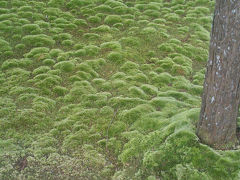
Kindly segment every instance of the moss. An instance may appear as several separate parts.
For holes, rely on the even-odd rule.
[[[158,49],[162,52],[173,52],[174,50],[172,46],[170,44],[166,43],[162,43],[162,44],[158,46]]]
[[[60,43],[64,46],[69,46],[69,47],[73,45],[74,43],[74,41],[70,40],[64,40]]]
[[[155,97],[157,98],[153,98],[150,103],[155,107],[158,108],[164,108],[167,104],[171,104],[176,105],[179,107],[184,107],[189,106],[189,104],[179,101],[172,97]]]
[[[174,77],[174,82],[173,80],[172,86],[178,89],[186,90],[190,90],[192,87],[192,83],[191,85],[190,81],[185,78],[181,76],[176,76],[178,77]]]
[[[55,87],[54,87],[53,91],[56,95],[61,96],[65,96],[63,95],[67,94],[68,90],[67,88],[61,86],[57,86]]]
[[[118,89],[119,88],[123,88],[127,86],[127,84],[124,80],[120,80],[116,79],[117,80],[113,80],[112,83],[112,87]]]
[[[55,64],[55,61],[52,59],[45,59],[44,61],[43,59],[43,64],[49,66],[51,66]]]
[[[100,47],[102,50],[121,50],[122,49],[121,44],[117,41],[114,41],[110,42],[102,43]]]
[[[166,19],[166,20],[176,22],[180,20],[180,16],[177,14],[173,13],[169,13],[164,16]]]
[[[31,72],[34,74],[32,75],[36,75],[48,72],[50,69],[48,66],[41,66],[39,67],[33,70],[35,71]]]
[[[142,99],[146,99],[148,97],[142,89],[138,87],[134,86],[133,86],[128,89],[128,90],[130,94],[130,98],[132,96],[133,97],[137,97]]]
[[[181,75],[185,76],[186,75],[190,75],[192,71],[192,69],[185,66],[181,66],[181,65],[174,64],[171,69],[171,72],[176,75]]]
[[[9,43],[9,42],[6,41],[2,39],[0,39],[0,47],[1,45],[0,51],[3,52],[8,51],[12,49]]]
[[[143,73],[140,72],[138,73],[133,76],[133,80],[137,82],[144,83],[148,83],[149,82],[149,78]]]
[[[90,46],[85,46],[84,48],[86,52],[86,55],[90,56],[94,56],[98,55],[100,48],[96,46],[92,45],[88,45]]]
[[[101,36],[95,33],[86,33],[82,36],[85,38],[89,40],[91,40],[95,41],[99,39],[100,39]]]
[[[152,78],[152,82],[156,84],[162,85],[171,83],[173,79],[173,78],[169,73],[163,72],[164,73],[160,73],[160,74],[155,76],[155,77]]]
[[[84,49],[80,49],[76,51],[75,50],[74,55],[77,57],[81,57],[86,55],[86,50]]]
[[[63,41],[64,40],[68,40],[72,38],[72,35],[68,33],[61,33],[53,36],[54,38],[54,40],[58,40]]]
[[[82,49],[84,46],[85,45],[81,43],[78,43],[74,44],[73,48],[76,50]]]
[[[165,70],[170,70],[172,67],[174,63],[172,59],[170,58],[165,58],[161,60],[156,61],[158,62],[156,63],[161,66],[160,67],[164,69]]]
[[[111,98],[109,102],[111,106],[112,105],[113,107],[126,108],[132,108],[140,104],[145,104],[146,102],[146,101],[139,98],[135,98],[121,97],[114,97],[112,98]]]
[[[64,5],[65,1],[63,0],[51,0],[48,2],[48,6],[53,7],[60,7]]]
[[[122,113],[120,115],[121,120],[129,124],[131,124],[136,121],[145,113],[149,112],[153,112],[154,110],[152,106],[146,104],[143,104],[139,105],[131,109],[122,111]]]
[[[141,32],[141,34],[146,35],[144,36],[154,35],[157,31],[155,28],[151,27],[148,27],[144,28]]]
[[[41,29],[40,29],[39,25],[35,24],[25,24],[27,25],[23,25],[22,28],[23,32],[27,34],[28,33],[29,33],[32,34],[30,33],[36,34],[41,33]]]
[[[90,80],[92,78],[91,74],[88,73],[83,71],[78,71],[77,70],[76,75],[79,77],[83,80]]]
[[[105,80],[101,78],[96,78],[92,80],[93,84],[97,86],[101,86],[104,82],[105,84]]]
[[[92,31],[102,33],[106,32],[110,32],[111,30],[111,28],[107,25],[101,25],[95,28],[91,28]]]
[[[124,46],[128,46],[133,47],[133,46],[138,47],[140,45],[140,41],[139,38],[130,36],[131,37],[124,37],[120,39],[121,44]]]
[[[58,57],[57,58],[58,63],[59,62],[63,61],[67,61],[69,58],[69,54],[65,53],[59,53]]]
[[[118,64],[122,64],[124,62],[124,58],[122,53],[121,52],[113,51],[114,52],[110,52],[107,56],[107,58],[110,62]]]
[[[201,40],[205,41],[209,41],[210,40],[210,36],[209,32],[196,32],[197,37]]]
[[[128,61],[124,63],[120,68],[120,70],[124,72],[124,73],[128,73],[135,72],[138,70],[139,66],[139,65],[131,61]]]
[[[149,95],[154,96],[156,96],[158,92],[158,88],[152,85],[148,84],[143,84],[142,86],[141,84],[141,89],[146,93]]]
[[[28,58],[34,57],[35,55],[39,54],[48,53],[49,52],[49,48],[43,47],[40,47],[36,48],[31,49],[31,51],[30,52],[25,54],[24,56]]]
[[[96,93],[96,91],[88,81],[77,81],[75,82],[74,83],[73,87],[70,91],[69,94],[65,96],[66,101],[75,101],[80,100],[76,97],[80,97],[84,94]]]
[[[92,23],[93,24],[97,24],[101,22],[101,18],[97,16],[91,16],[87,18],[88,22]]]
[[[64,52],[60,49],[50,49],[52,50],[48,53],[50,54],[52,58],[55,57],[57,57],[60,53]]]
[[[14,47],[16,48],[14,49],[21,50],[25,49],[26,46],[23,44],[18,44]]]
[[[97,108],[103,107],[107,105],[107,96],[101,93],[96,93],[98,94],[88,94],[83,96],[84,103],[82,103],[84,107],[89,108],[94,108],[99,107]]]
[[[196,95],[201,95],[203,91],[203,87],[198,85],[194,85],[193,84],[192,89],[190,92]]]
[[[18,67],[18,61],[15,59],[10,59],[8,60],[7,60],[3,62],[1,67],[3,71],[4,70],[11,68]]]
[[[115,15],[109,15],[104,19],[104,23],[106,23],[108,25],[112,25],[117,23],[121,23],[122,21],[122,20],[121,16]]]
[[[64,72],[72,72],[73,71],[75,66],[74,63],[73,63],[69,61],[62,61],[54,65],[54,68],[62,70]]]
[[[86,21],[87,20],[81,19],[76,19],[72,22],[78,26],[83,27],[87,27],[88,25]]]
[[[152,18],[158,18],[162,15],[161,14],[158,10],[153,10],[147,9],[149,10],[145,10],[143,13],[143,14],[148,16]]]
[[[1,58],[0,81],[0,95],[5,98],[0,98],[0,118],[1,136],[4,140],[0,141],[0,179],[148,179],[239,179],[239,151],[216,151],[200,143],[195,134],[195,125],[199,117],[199,108],[201,101],[200,97],[204,78],[204,71],[195,69],[196,61],[200,69],[208,57],[208,44],[214,1],[204,0],[189,1],[179,0],[168,1],[162,0],[147,1],[141,0],[127,2],[118,0],[52,0],[46,1],[6,0],[0,2],[0,54]],[[18,164],[28,153],[27,166],[20,170]],[[116,164],[120,164],[116,171]]]
[[[44,34],[40,34],[36,35],[28,35],[22,38],[22,42],[27,46],[51,46],[55,44],[55,42],[51,37]]]
[[[172,97],[176,98],[177,100],[191,104],[199,104],[200,102],[200,97],[196,97],[191,95],[188,93],[184,92],[180,92],[172,90],[168,90],[170,91],[162,92],[158,93],[158,96],[169,97],[169,96]]]

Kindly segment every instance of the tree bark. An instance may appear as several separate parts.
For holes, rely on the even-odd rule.
[[[237,124],[237,120],[240,98],[240,0],[216,0],[211,36],[209,52],[209,59],[207,65],[207,70],[205,78],[200,118],[197,128],[197,133],[202,142],[211,146],[217,149],[232,149],[238,142],[236,135]]]

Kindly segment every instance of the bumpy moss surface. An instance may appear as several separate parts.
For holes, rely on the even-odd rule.
[[[200,143],[195,133],[195,127],[198,120],[205,69],[208,53],[209,38],[214,2],[209,0],[53,0],[1,0],[0,5],[0,179],[84,179],[95,180],[108,179],[121,180],[125,179],[144,180],[217,180],[240,179],[240,150],[218,151]]]

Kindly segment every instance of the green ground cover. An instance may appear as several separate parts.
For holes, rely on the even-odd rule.
[[[53,0],[1,0],[0,5],[0,179],[83,179],[96,180],[107,179],[122,180],[126,179],[145,180],[219,180],[240,179],[240,151],[217,151],[200,143],[195,131],[200,109],[202,88],[207,58],[214,2],[209,0]]]

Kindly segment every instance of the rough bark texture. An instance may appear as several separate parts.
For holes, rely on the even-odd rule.
[[[240,32],[240,0],[216,0],[215,10],[211,35],[209,55],[202,99],[202,104],[199,124],[198,122],[197,133],[202,142],[208,144],[213,147],[219,149],[231,149],[237,142],[236,133],[238,112],[240,99]]]

